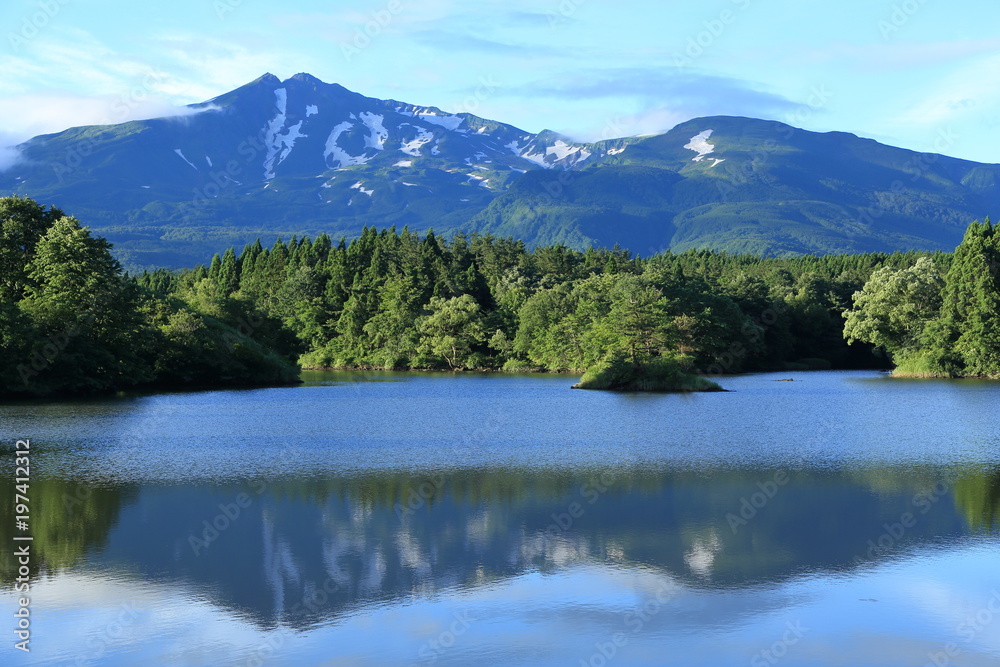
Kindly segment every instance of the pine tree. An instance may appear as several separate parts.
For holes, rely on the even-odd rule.
[[[975,222],[969,226],[962,242],[956,250],[952,265],[946,277],[940,325],[935,330],[936,340],[932,341],[944,360],[953,362],[961,361],[960,375],[1000,377],[1000,234],[987,218],[983,223]]]

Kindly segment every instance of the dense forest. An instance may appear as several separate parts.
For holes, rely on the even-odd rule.
[[[46,208],[29,199],[13,197],[0,200],[0,396],[84,395],[153,384],[159,387],[295,382],[299,371],[290,360],[276,352],[287,334],[282,325],[238,300],[198,301],[202,291],[195,290],[184,298],[147,289],[123,273],[108,243],[56,208]],[[242,318],[260,322],[254,337],[243,335],[231,323]]]
[[[898,253],[767,258],[703,251],[638,258],[619,248],[576,251],[557,244],[529,250],[522,241],[483,235],[442,237],[368,227],[355,241],[295,238],[265,247],[258,242],[214,256],[208,264],[180,271],[159,270],[129,277],[112,257],[110,245],[58,210],[21,197],[0,198],[0,392],[9,396],[75,395],[137,387],[248,385],[295,381],[298,367],[582,372],[624,360],[642,363],[667,361],[689,373],[721,374],[746,371],[887,367],[892,362],[938,375],[996,375],[999,368],[997,273],[1000,237],[991,224],[973,224],[956,254]]]
[[[1000,230],[988,220],[971,224],[947,267],[923,257],[909,267],[885,266],[875,271],[860,293],[856,295],[854,309],[846,313],[845,336],[850,340],[864,341],[878,346],[889,354],[897,366],[894,374],[921,377],[1000,377]]]

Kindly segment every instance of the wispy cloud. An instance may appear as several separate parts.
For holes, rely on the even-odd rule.
[[[0,144],[12,146],[38,135],[60,132],[71,127],[89,125],[106,125],[153,118],[184,117],[209,110],[208,108],[194,109],[174,104],[167,100],[148,95],[143,99],[131,98],[128,94],[120,96],[83,96],[67,93],[41,95],[17,95],[0,99],[0,118],[4,118],[6,131],[0,138]]]
[[[12,137],[9,139],[0,134],[0,172],[6,171],[17,164],[21,158],[21,154],[19,150],[12,145],[18,141]]]
[[[309,69],[295,59],[263,50],[256,50],[237,42],[180,34],[149,36],[146,56],[142,59],[118,53],[82,30],[60,27],[51,30],[32,41],[24,54],[0,56],[0,87],[6,94],[0,98],[0,113],[9,142],[18,143],[36,135],[57,132],[72,126],[108,124],[159,117],[182,116],[197,112],[184,105],[204,101],[256,78],[265,71],[292,72]],[[39,81],[47,92],[37,93]]]
[[[847,62],[866,71],[877,70],[891,70],[954,64],[958,61],[996,53],[1000,48],[1000,38],[919,42],[882,42],[862,44],[843,42],[835,42],[820,48],[808,48],[795,56],[800,62],[841,64]]]
[[[415,32],[410,36],[421,45],[449,52],[459,51],[514,56],[520,58],[533,58],[542,55],[565,55],[565,50],[544,45],[516,43],[510,43],[442,29],[428,29]]]
[[[502,93],[527,97],[534,100],[551,99],[566,107],[603,106],[617,100],[620,111],[589,125],[564,127],[559,129],[576,139],[590,141],[625,136],[662,133],[683,122],[699,116],[738,115],[778,119],[799,108],[801,104],[779,94],[765,90],[751,82],[720,76],[677,71],[663,68],[616,68],[597,70],[582,70],[535,81]]]
[[[995,110],[1000,103],[1000,54],[975,60],[975,61],[952,71],[927,87],[927,92],[914,101],[905,111],[893,118],[892,122],[915,127],[933,127],[957,121],[970,115],[988,115],[995,118]]]

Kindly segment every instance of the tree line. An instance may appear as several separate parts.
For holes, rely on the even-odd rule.
[[[158,270],[137,276],[138,284],[157,293],[176,296],[202,313],[211,302],[214,314],[233,302],[255,307],[294,337],[282,351],[298,358],[303,367],[580,372],[614,355],[632,359],[667,357],[682,359],[689,370],[710,373],[733,373],[747,370],[868,367],[882,363],[869,345],[849,344],[843,337],[843,313],[874,270],[881,267],[909,267],[924,255],[909,253],[768,258],[703,251],[639,258],[620,248],[577,251],[559,244],[528,249],[522,241],[477,234],[444,239],[430,232],[422,236],[407,230],[366,228],[358,239],[333,243],[329,237],[280,239],[267,249],[258,242],[214,256],[209,264],[181,271]]]
[[[558,244],[529,249],[522,241],[483,234],[442,236],[367,227],[358,239],[334,241],[325,235],[229,249],[206,264],[183,270],[160,269],[129,276],[113,258],[110,245],[61,211],[21,197],[0,198],[0,395],[12,396],[78,395],[137,387],[248,385],[296,381],[299,367],[580,372],[615,360],[668,360],[687,371],[714,374],[747,371],[886,367],[894,361],[904,370],[944,375],[997,375],[1000,368],[997,274],[1000,236],[989,222],[972,224],[956,254],[908,252],[766,258],[709,251],[665,252],[643,259],[621,248],[576,250]]]

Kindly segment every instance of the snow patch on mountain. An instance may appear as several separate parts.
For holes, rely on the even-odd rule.
[[[372,197],[374,190],[366,190],[363,186],[362,182],[358,180],[358,182],[351,186],[351,189],[357,189],[362,193]]]
[[[454,131],[458,129],[465,119],[455,115],[445,114],[440,114],[426,109],[414,111],[407,111],[397,109],[401,114],[417,118],[426,122],[443,127],[448,130]]]
[[[288,156],[294,147],[295,141],[299,138],[308,137],[301,132],[301,127],[304,121],[300,120],[299,122],[288,128],[286,132],[282,134],[278,133],[271,137],[267,144],[267,156],[264,163],[265,171],[265,178],[269,180],[274,177],[274,168],[282,163]]]
[[[189,160],[185,156],[180,148],[176,149],[173,150],[177,155],[194,169],[198,171],[197,167]]]
[[[544,168],[548,169],[552,168],[552,164],[546,161],[546,154],[540,153],[532,153],[526,149],[519,157],[534,163]]]
[[[626,149],[628,147],[623,147],[616,149],[611,149],[607,151],[607,155],[611,155],[612,156],[617,155],[623,153]]]
[[[702,132],[694,136],[683,148],[691,150],[697,153],[696,157],[692,158],[692,161],[699,162],[704,160],[705,156],[714,152],[714,145],[707,142],[714,131],[710,129]]]
[[[416,157],[421,157],[420,149],[434,138],[432,132],[425,128],[404,123],[399,127],[408,126],[413,127],[417,130],[418,134],[416,138],[408,142],[402,142],[400,146],[399,150],[409,155]]]
[[[319,110],[317,105],[306,105],[306,117],[318,114]]]
[[[553,146],[547,148],[546,153],[548,155],[554,155],[557,160],[562,160],[580,150],[580,147],[575,147],[561,140],[557,140]]]
[[[342,134],[352,128],[355,125],[349,121],[344,121],[337,125],[331,132],[326,142],[325,146],[324,157],[328,166],[335,167],[342,167],[359,165],[367,163],[370,158],[364,155],[356,156],[351,156],[337,144],[337,141]]]
[[[265,181],[274,178],[273,167],[278,154],[284,148],[284,142],[278,139],[279,134],[284,127],[287,120],[287,91],[283,87],[274,91],[276,102],[277,113],[266,125],[264,131],[264,144],[267,151],[264,162]]]
[[[360,115],[360,119],[370,131],[370,136],[366,138],[365,142],[366,148],[373,148],[380,151],[384,149],[385,143],[389,135],[383,124],[384,116],[377,114],[363,111]]]
[[[413,167],[413,160],[401,160],[392,165],[395,167]]]

